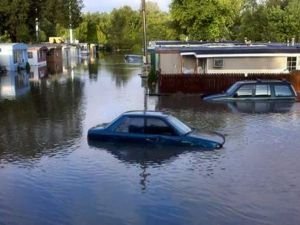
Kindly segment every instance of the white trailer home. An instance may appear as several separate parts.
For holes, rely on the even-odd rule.
[[[195,42],[191,43],[173,42],[168,41],[162,42],[153,42],[149,50],[151,57],[151,63],[154,68],[164,74],[246,74],[255,73],[259,74],[270,73],[288,73],[294,70],[300,70],[300,45],[273,44],[271,43],[261,44],[254,43],[250,45],[241,43],[217,43]]]
[[[48,48],[44,45],[29,45],[28,48],[28,61],[31,66],[46,66],[47,64],[47,56]]]
[[[26,64],[28,61],[27,49],[28,49],[27,45],[22,43],[0,43],[0,65],[3,67],[8,71],[16,71],[20,69],[24,69],[26,68]]]

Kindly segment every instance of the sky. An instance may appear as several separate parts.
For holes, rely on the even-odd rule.
[[[113,10],[115,8],[119,8],[125,5],[129,6],[133,9],[139,9],[141,4],[141,0],[104,0],[100,1],[96,0],[83,0],[83,2],[85,6],[83,10],[83,12],[109,12]],[[169,11],[169,7],[168,7],[171,2],[171,0],[150,0],[157,3],[161,10],[168,12]]]

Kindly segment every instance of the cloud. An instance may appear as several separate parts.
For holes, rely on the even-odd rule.
[[[127,5],[134,9],[139,9],[141,4],[141,0],[111,0],[105,1],[104,5],[102,2],[103,1],[87,0],[83,0],[85,6],[83,10],[85,12],[98,12],[96,11],[103,12],[109,12],[113,10],[115,8],[119,8],[125,5]],[[157,3],[161,10],[165,11],[169,11],[169,5],[171,2],[171,0],[150,0]]]

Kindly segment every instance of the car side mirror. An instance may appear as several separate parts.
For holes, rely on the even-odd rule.
[[[193,131],[194,131],[198,130],[194,127],[191,127],[189,128]]]

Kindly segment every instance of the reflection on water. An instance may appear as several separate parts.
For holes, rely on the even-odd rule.
[[[4,75],[0,76],[0,101],[4,99],[16,99],[17,97],[25,95],[30,89],[28,73],[21,72],[19,73],[8,73]]]
[[[149,183],[151,179],[147,169],[152,166],[160,165],[164,163],[169,160],[176,159],[180,153],[181,154],[185,152],[185,150],[181,148],[175,148],[155,146],[143,146],[142,149],[140,145],[130,144],[106,143],[102,143],[95,141],[89,141],[89,145],[94,148],[100,150],[106,151],[111,154],[117,159],[127,164],[132,164],[137,165],[140,169],[140,179],[141,189],[144,190],[147,188],[147,183]]]
[[[300,103],[281,106],[250,106],[240,105],[212,104],[201,101],[199,96],[176,95],[175,96],[147,97],[148,109],[165,110],[198,129],[218,131],[226,134],[226,142],[223,149],[215,151],[191,151],[187,149],[110,144],[104,145],[88,143],[86,138],[87,130],[94,125],[110,121],[124,111],[144,108],[144,92],[139,75],[141,68],[125,65],[122,56],[99,55],[99,58],[73,59],[63,63],[62,71],[41,76],[39,70],[33,70],[33,75],[19,74],[1,75],[0,130],[0,224],[100,224],[145,224],[251,224],[293,225],[299,222],[300,180],[298,174],[300,170],[300,143],[299,139],[300,121]],[[5,93],[14,93],[14,97],[6,101]]]
[[[129,164],[134,166],[138,168],[138,173],[140,178],[139,182],[141,186],[141,190],[145,191],[147,188],[147,186],[151,186],[151,180],[153,179],[150,172],[154,168],[159,168],[166,164],[170,164],[176,161],[178,157],[189,157],[188,154],[197,154],[198,156],[197,160],[193,162],[195,160],[191,159],[190,160],[197,168],[200,165],[196,165],[201,162],[201,167],[205,170],[203,171],[206,176],[210,176],[213,172],[214,167],[219,158],[222,154],[222,152],[215,151],[212,155],[209,151],[188,149],[184,149],[183,147],[167,146],[162,146],[144,145],[142,146],[138,144],[126,143],[121,144],[115,143],[103,143],[95,141],[89,141],[88,143],[90,147],[96,151],[104,151],[110,154],[118,160],[127,165]],[[208,163],[204,162],[208,160]]]
[[[181,110],[186,108],[191,109],[197,111],[206,112],[204,111],[213,112],[219,112],[242,113],[286,113],[290,111],[294,104],[294,101],[250,101],[214,102],[210,102],[202,101],[199,96],[175,95],[171,96],[163,96],[159,98],[158,109],[162,110],[170,108],[179,109]]]
[[[99,61],[97,60],[95,59],[97,58],[90,58],[89,61],[88,66],[89,78],[91,79],[95,79],[93,80],[97,81],[98,69],[99,65]]]
[[[244,113],[285,113],[289,112],[292,107],[294,103],[293,101],[239,101],[235,102],[231,102],[225,103],[228,107],[233,113],[237,112]]]
[[[128,144],[124,143],[120,144],[116,143],[103,143],[95,141],[89,141],[89,145],[97,149],[109,151],[112,154],[118,159],[127,163],[138,163],[161,164],[170,159],[175,158],[181,153],[185,152],[186,150],[182,148],[157,146],[143,146],[143,148],[137,144]]]
[[[117,58],[118,62],[119,61],[118,65],[116,65],[114,64],[114,60],[117,60],[113,57],[106,57],[104,63],[105,66],[108,73],[109,72],[111,74],[113,79],[114,79],[116,86],[120,87],[127,83],[133,70],[134,71],[135,71],[137,67],[132,67],[123,62],[123,55],[118,55]]]
[[[81,134],[82,107],[81,103],[83,84],[79,79],[67,79],[64,84],[59,84],[59,80],[55,80],[42,82],[38,85],[31,85],[30,95],[23,98],[22,101],[14,102],[8,102],[0,106],[1,110],[0,130],[0,154],[4,160],[8,161],[17,160],[21,158],[36,158],[60,149],[70,141],[77,137]]]
[[[43,65],[45,66],[31,66],[29,76],[29,80],[33,82],[40,82],[40,80],[46,77],[47,77],[47,72],[48,74],[47,67],[47,66]]]

